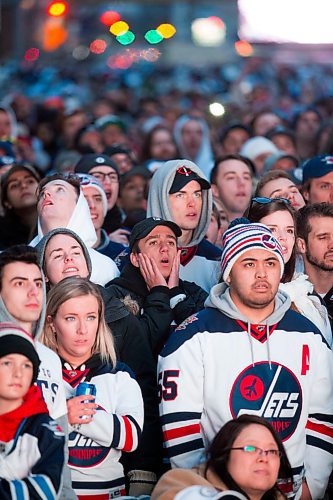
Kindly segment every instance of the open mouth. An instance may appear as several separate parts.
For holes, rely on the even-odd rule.
[[[76,273],[78,272],[78,268],[74,267],[68,267],[70,268],[66,268],[63,272],[64,274],[73,273],[73,272]]]

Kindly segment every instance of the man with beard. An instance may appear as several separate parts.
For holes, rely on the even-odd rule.
[[[235,220],[224,234],[221,267],[222,281],[212,288],[203,310],[186,319],[171,335],[159,358],[159,382],[160,410],[165,445],[173,467],[190,468],[205,460],[205,451],[219,429],[228,421],[243,414],[262,416],[270,422],[283,440],[293,471],[293,484],[283,484],[284,492],[306,500],[322,498],[332,469],[333,459],[329,451],[332,432],[333,392],[333,361],[332,352],[325,340],[313,323],[292,309],[289,295],[277,289],[284,270],[282,251],[279,243],[268,228],[260,223],[252,224],[245,218]]]
[[[333,205],[329,203],[318,203],[311,205],[307,205],[299,211],[299,217],[297,227],[298,237],[298,246],[299,250],[303,256],[305,272],[309,277],[309,280],[313,283],[315,292],[322,298],[327,308],[332,328],[333,326]]]

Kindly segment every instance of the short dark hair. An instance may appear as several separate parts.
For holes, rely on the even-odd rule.
[[[286,211],[290,213],[293,219],[295,228],[295,243],[289,261],[285,265],[284,272],[281,281],[283,283],[291,281],[295,271],[296,259],[296,251],[297,227],[298,213],[289,203],[282,201],[278,199],[272,199],[272,203],[257,203],[253,200],[250,206],[245,213],[244,216],[250,220],[250,222],[260,222],[261,219],[267,216],[278,211]]]
[[[329,217],[333,218],[333,205],[329,203],[324,202],[322,203],[308,204],[301,208],[298,213],[297,227],[297,231],[298,237],[303,238],[307,243],[309,234],[312,229],[311,222],[311,217]]]
[[[249,498],[233,479],[228,470],[228,464],[230,456],[230,450],[239,434],[247,427],[252,424],[261,425],[269,430],[281,454],[279,473],[278,478],[292,481],[292,469],[282,442],[275,430],[268,421],[261,417],[244,414],[232,420],[231,420],[224,425],[216,435],[209,447],[207,453],[208,459],[206,463],[205,476],[207,476],[208,468],[212,469],[229,489],[237,491],[242,494],[247,498]],[[274,500],[280,497],[281,493],[276,483],[274,486],[263,495],[262,500]]]
[[[2,288],[2,281],[4,269],[6,265],[17,262],[23,262],[29,264],[35,264],[41,271],[41,268],[38,262],[38,258],[37,249],[28,245],[23,244],[19,245],[12,246],[0,253],[0,292]]]
[[[294,184],[295,184],[291,177],[286,171],[280,169],[276,169],[268,172],[261,177],[256,187],[255,194],[255,196],[261,196],[261,191],[267,183],[280,178],[284,178],[289,180]]]
[[[46,177],[41,180],[38,186],[37,191],[37,199],[39,199],[40,195],[41,192],[44,187],[44,186],[53,181],[57,180],[61,180],[65,182],[66,182],[74,187],[76,191],[77,197],[79,197],[80,193],[80,178],[76,175],[72,173],[67,174],[63,173],[56,173],[54,174]]]
[[[228,154],[217,157],[214,164],[212,171],[211,169],[210,180],[211,184],[216,184],[217,177],[218,175],[219,165],[223,162],[229,160],[236,160],[241,162],[247,165],[249,169],[252,176],[254,176],[255,172],[255,168],[253,162],[248,158],[239,154],[234,153],[236,154]]]

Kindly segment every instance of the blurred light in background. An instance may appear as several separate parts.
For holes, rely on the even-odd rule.
[[[156,31],[165,39],[171,38],[176,33],[176,29],[173,25],[166,23],[159,25]]]
[[[129,26],[126,22],[122,21],[118,21],[118,22],[113,23],[110,28],[110,32],[114,35],[116,36],[120,36],[124,34],[129,30]]]
[[[89,48],[83,45],[80,45],[75,48],[72,53],[73,58],[79,61],[82,61],[88,58],[90,52]]]
[[[240,23],[239,30],[239,34],[240,38],[253,42],[299,43],[312,44],[333,44],[333,38],[332,22],[333,14],[333,0],[238,0],[239,18]]]
[[[51,3],[50,3],[47,10],[48,14],[53,17],[59,17],[63,16],[67,13],[68,9],[68,5],[67,2],[61,1],[55,1]]]
[[[217,102],[214,102],[209,105],[209,112],[215,117],[220,117],[224,115],[225,113],[225,109],[223,105],[221,103]]]
[[[43,50],[47,52],[51,52],[57,50],[60,46],[64,44],[68,37],[68,32],[64,26],[61,18],[53,17],[49,17],[44,23],[42,30],[42,44]]]
[[[129,30],[127,32],[117,36],[116,39],[121,45],[128,45],[134,42],[135,38],[135,36],[133,32]]]
[[[206,18],[198,18],[193,21],[191,27],[192,36],[193,42],[197,45],[205,47],[216,47],[221,45],[225,41],[226,33],[226,28],[224,23],[221,18],[214,16]]]
[[[24,57],[25,61],[32,62],[36,61],[39,58],[40,52],[38,48],[29,48],[25,53]]]
[[[115,11],[105,11],[100,17],[100,22],[105,25],[108,26],[110,26],[115,23],[119,21],[120,21],[121,17],[119,13]]]
[[[89,51],[95,54],[103,54],[105,51],[107,47],[107,44],[105,40],[100,39],[96,39],[92,42],[91,43],[89,49],[91,50]]]
[[[236,50],[237,54],[243,57],[247,57],[252,56],[254,51],[252,45],[246,41],[244,40],[238,40],[240,41],[236,41],[234,45]]]
[[[151,30],[147,31],[144,37],[148,43],[153,44],[155,44],[159,43],[163,40],[163,36],[156,30]]]

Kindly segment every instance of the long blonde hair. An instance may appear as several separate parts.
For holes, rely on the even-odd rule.
[[[58,347],[57,337],[51,327],[50,318],[54,319],[60,306],[68,300],[81,296],[90,295],[96,298],[98,303],[98,328],[95,342],[92,349],[92,354],[99,354],[104,362],[110,361],[115,367],[116,359],[116,355],[113,336],[105,321],[104,314],[104,303],[97,286],[85,278],[75,277],[68,277],[56,284],[50,291],[48,295],[46,309],[46,320],[42,334],[39,340],[45,345],[57,353]]]

